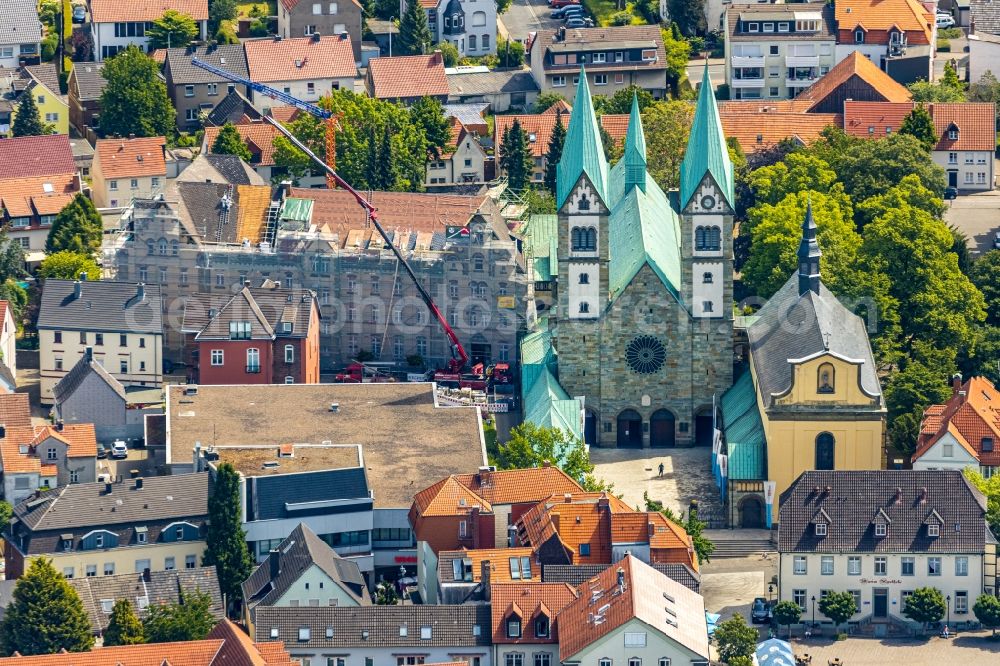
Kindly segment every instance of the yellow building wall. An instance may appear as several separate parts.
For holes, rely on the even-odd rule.
[[[86,551],[58,552],[27,557],[25,563],[26,572],[31,561],[39,556],[51,559],[56,570],[62,574],[67,568],[73,568],[73,576],[78,578],[85,577],[87,565],[97,565],[97,576],[103,576],[105,563],[115,563],[115,574],[136,573],[136,560],[150,559],[150,571],[165,571],[165,558],[175,557],[175,569],[185,569],[185,559],[187,555],[195,554],[197,566],[201,566],[205,547],[205,541],[182,541],[142,546],[134,546]]]
[[[34,97],[42,122],[53,126],[55,134],[69,134],[69,108],[68,103],[60,98],[58,91],[54,92],[41,85],[35,85],[31,91]],[[15,103],[11,112],[11,121],[12,125],[17,113],[18,105]],[[58,118],[54,121],[46,121],[46,115],[56,113]]]
[[[767,406],[758,391],[757,398],[767,441],[767,477],[776,484],[776,499],[802,472],[815,469],[816,438],[826,431],[835,438],[834,463],[836,470],[881,470],[885,423],[884,408],[880,418],[873,418],[872,410],[878,408],[875,402],[861,390],[859,382],[859,366],[832,355],[823,355],[793,367],[793,384],[788,394],[774,400],[775,408],[788,410],[781,419],[772,419]],[[824,363],[833,365],[833,393],[819,393],[818,371]],[[806,408],[802,414],[792,416],[794,407]],[[830,418],[822,418],[825,407],[830,407]],[[851,408],[857,408],[856,418],[851,418]],[[756,387],[756,369],[751,365]]]

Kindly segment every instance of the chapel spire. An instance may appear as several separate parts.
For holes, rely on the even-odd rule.
[[[594,112],[585,69],[581,66],[576,94],[570,118],[562,155],[557,168],[557,208],[561,208],[582,174],[586,174],[602,200],[606,200],[606,189],[608,178],[608,166],[605,158],[603,145],[597,119]]]
[[[635,186],[646,192],[646,176],[647,172],[646,145],[637,96],[634,92],[625,143],[623,158],[625,162],[625,193]]]
[[[684,159],[680,171],[680,205],[682,209],[686,207],[707,174],[711,175],[730,209],[734,204],[733,181],[733,169],[715,98],[714,91],[706,59],[697,103]]]
[[[820,262],[822,254],[817,241],[817,227],[813,216],[810,200],[807,204],[807,210],[802,225],[802,236],[797,254],[799,264],[798,277],[800,296],[811,292],[818,294],[821,282]]]

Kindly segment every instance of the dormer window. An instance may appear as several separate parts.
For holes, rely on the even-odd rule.
[[[510,638],[521,638],[521,619],[515,616],[511,616],[507,622],[507,636]]]
[[[951,126],[948,131],[948,140],[957,140],[959,137],[959,130],[956,126]]]
[[[544,615],[540,615],[535,619],[534,628],[536,638],[544,638],[549,636],[550,626],[549,618]]]
[[[927,531],[928,537],[937,538],[939,535],[940,526],[936,524],[927,524]]]
[[[824,523],[816,523],[814,527],[816,536],[827,536],[827,525]]]
[[[865,32],[861,29],[856,29],[854,35],[855,33],[855,43],[859,44],[863,44],[865,41]]]
[[[887,534],[887,524],[877,523],[875,526],[875,537],[885,537]]]

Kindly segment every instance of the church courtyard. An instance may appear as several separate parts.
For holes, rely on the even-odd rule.
[[[614,484],[614,494],[620,494],[627,505],[643,507],[643,494],[647,492],[650,498],[661,501],[664,505],[679,513],[687,510],[690,500],[697,498],[702,516],[721,515],[722,507],[718,489],[712,476],[710,462],[711,448],[702,446],[691,448],[626,449],[590,447],[590,459],[595,465],[595,474],[600,478]],[[658,466],[662,463],[664,467],[663,477],[659,476]]]

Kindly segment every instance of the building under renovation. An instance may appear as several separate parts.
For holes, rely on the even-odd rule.
[[[305,288],[315,291],[321,312],[321,368],[329,373],[356,359],[412,365],[417,356],[428,368],[441,367],[451,355],[448,341],[400,263],[352,196],[345,191],[215,182],[175,182],[161,197],[135,201],[122,218],[122,228],[107,258],[118,279],[158,284],[162,290],[165,334],[164,358],[175,363],[186,357],[181,325],[186,307],[205,307],[206,299],[186,299],[194,293],[218,295],[218,304],[207,298],[209,308],[221,307],[240,286],[271,280],[288,289]],[[472,196],[379,192],[370,193],[381,223],[457,333],[473,362],[516,362],[517,336],[534,317],[533,286],[526,269],[519,239],[509,232],[507,211],[522,212],[503,199],[503,186]]]

